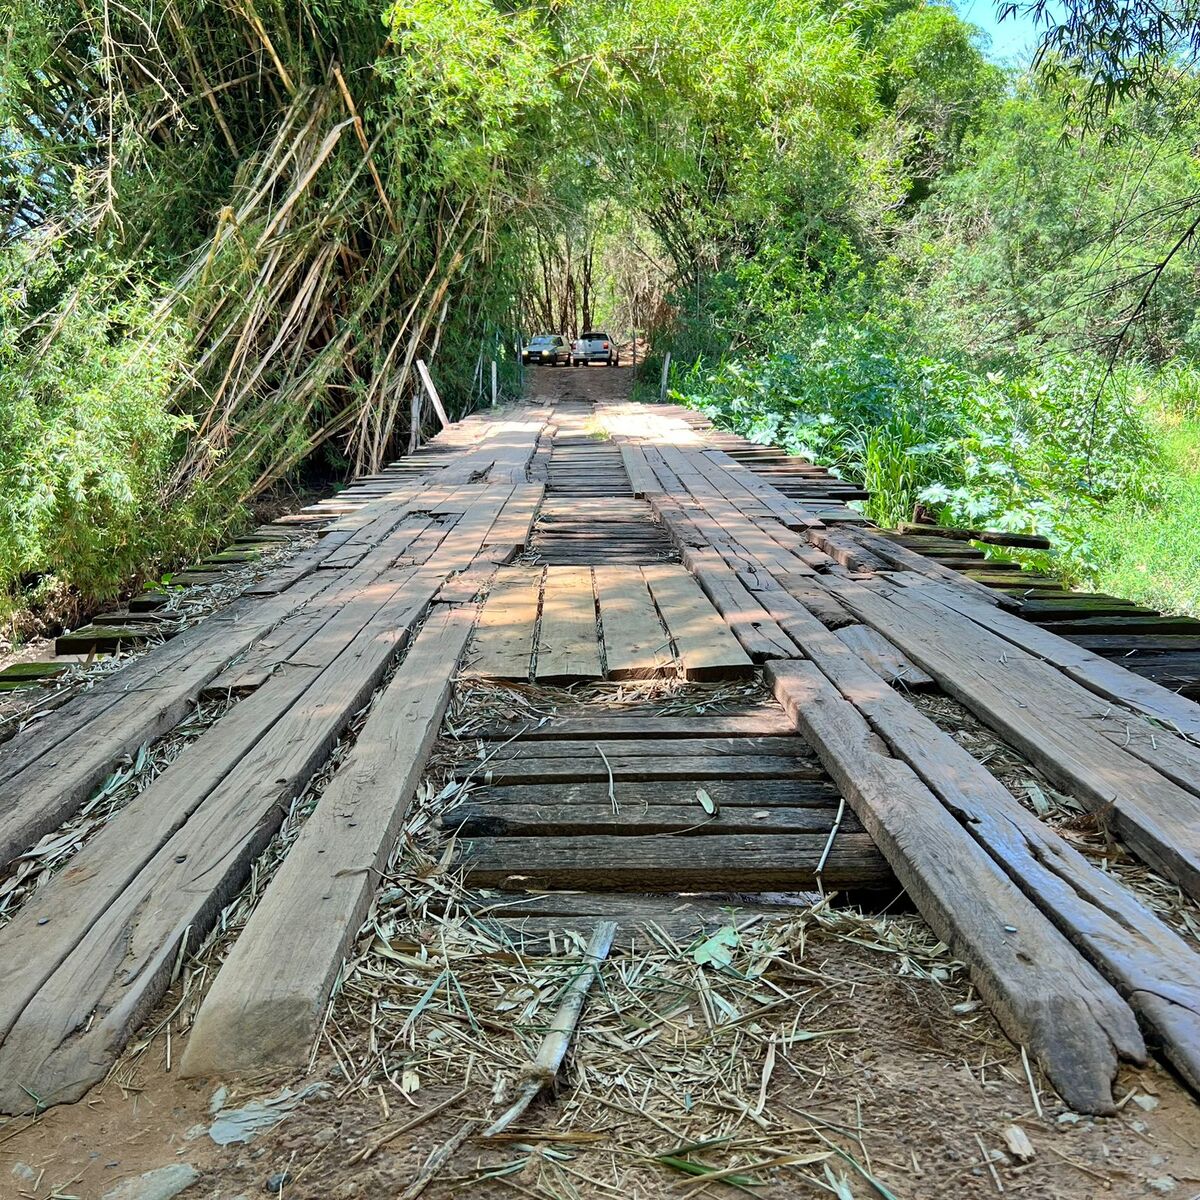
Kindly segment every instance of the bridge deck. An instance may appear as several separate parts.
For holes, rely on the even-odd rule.
[[[1117,1063],[1145,1061],[1147,1037],[1191,1086],[1200,1085],[1200,956],[1150,903],[1040,813],[1037,787],[1017,798],[945,716],[948,706],[1017,754],[1104,833],[1115,859],[1141,864],[1191,899],[1200,898],[1200,707],[1088,648],[1101,638],[1179,639],[1154,654],[1195,654],[1193,624],[1148,633],[1149,617],[1104,599],[1074,598],[983,559],[978,547],[929,530],[883,534],[845,505],[860,493],[820,469],[714,430],[697,413],[628,403],[617,391],[607,399],[548,400],[469,417],[379,475],[261,531],[201,566],[201,577],[240,571],[242,595],[128,662],[90,681],[3,746],[0,854],[8,871],[0,957],[0,1108],[11,1113],[79,1098],[106,1075],[193,951],[251,879],[252,912],[200,1003],[181,1061],[187,1074],[242,1074],[303,1066],[324,1024],[331,994],[417,800],[436,822],[448,870],[458,867],[495,936],[551,937],[562,916],[625,919],[617,949],[649,921],[681,938],[718,925],[730,896],[767,921],[796,901],[762,893],[837,891],[869,905],[888,905],[900,889],[958,957],[1007,1034],[1031,1053],[1072,1106],[1110,1112]],[[114,768],[169,744],[171,760],[123,791]],[[430,762],[452,764],[436,797],[421,782]],[[106,629],[144,636],[135,605]],[[692,896],[667,910],[653,896]]]

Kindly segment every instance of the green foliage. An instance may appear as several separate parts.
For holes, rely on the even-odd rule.
[[[1154,455],[1147,425],[1125,379],[1107,382],[1097,365],[1063,356],[1026,375],[987,372],[935,352],[911,336],[911,311],[902,309],[888,315],[835,312],[828,307],[779,334],[771,353],[746,362],[730,358],[714,366],[702,360],[677,377],[675,395],[755,440],[779,443],[873,492],[863,510],[884,526],[910,520],[917,502],[940,509],[948,523],[1048,535],[1077,572],[1092,570],[1096,560],[1087,534],[1090,515],[1118,495],[1146,504],[1152,500]]]
[[[38,327],[19,335],[25,299],[23,285],[51,286],[30,263],[32,278],[3,280],[0,290],[0,614],[23,603],[29,588],[44,595],[56,591],[58,583],[85,580],[92,596],[110,595],[156,558],[186,553],[204,538],[206,518],[200,493],[168,512],[162,509],[161,498],[172,468],[176,443],[188,422],[171,412],[167,400],[176,368],[175,346],[163,338],[144,351],[138,341],[148,322],[148,297],[130,290],[118,304],[98,293],[78,292],[78,303],[61,314],[54,338]]]

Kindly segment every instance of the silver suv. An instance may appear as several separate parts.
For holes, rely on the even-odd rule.
[[[618,366],[620,361],[619,351],[615,343],[607,333],[596,331],[586,331],[581,333],[573,348],[573,361],[576,366],[598,361],[603,362],[608,366]]]

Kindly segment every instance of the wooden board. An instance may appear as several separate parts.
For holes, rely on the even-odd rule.
[[[825,765],[926,920],[968,966],[973,981],[1011,1038],[1028,1045],[1066,1101],[1081,1112],[1115,1112],[1112,1086],[1120,1060],[1145,1061],[1145,1048],[1133,1013],[1119,995],[1064,939],[928,790],[907,765],[887,755],[861,714],[840,696],[812,662],[774,663],[766,670],[780,700],[815,747]]]
[[[933,678],[923,671],[897,650],[893,644],[879,632],[867,625],[855,624],[838,629],[836,636],[860,657],[863,662],[889,683],[913,690],[929,689],[936,686]]]
[[[837,790],[819,768],[807,776],[799,778],[767,778],[747,780],[736,777],[697,779],[619,780],[614,788],[618,808],[636,811],[654,804],[687,806],[697,803],[696,790],[700,785],[721,808],[754,808],[807,807],[836,808],[840,797]],[[493,808],[509,804],[523,806],[612,805],[606,776],[601,782],[557,781],[545,784],[494,785],[468,794],[468,800],[476,796]]]
[[[462,608],[442,608],[428,620],[384,692],[378,697],[346,761],[340,766],[222,966],[187,1039],[180,1072],[185,1076],[215,1074],[225,1077],[306,1064],[323,1019],[331,988],[366,911],[433,745],[450,695],[452,678],[470,632],[472,615]]]
[[[489,767],[501,762],[557,758],[579,762],[599,760],[602,753],[610,759],[642,757],[664,761],[701,756],[784,756],[812,763],[815,757],[806,742],[793,732],[791,737],[768,736],[700,737],[665,740],[643,738],[606,740],[602,743],[592,739],[525,739],[487,748],[479,761]]]
[[[779,706],[765,703],[758,707],[729,713],[710,714],[706,712],[687,716],[660,715],[654,708],[627,714],[621,709],[590,708],[575,716],[576,710],[557,709],[554,716],[539,720],[512,720],[479,730],[472,730],[472,737],[503,740],[515,737],[525,739],[535,737],[539,739],[682,738],[721,736],[792,736],[795,732]]]
[[[528,680],[530,676],[542,573],[542,568],[508,567],[497,570],[494,583],[480,615],[469,666],[474,673],[487,678]]]
[[[607,837],[598,835],[575,838],[473,838],[462,842],[462,856],[472,886],[525,885],[646,891],[682,891],[722,889],[780,889],[811,886],[816,880],[815,869],[829,841],[827,833],[810,834],[732,834],[726,837]],[[882,857],[865,834],[839,834],[827,857],[823,878],[827,886],[878,890],[892,885],[892,875]]]
[[[1200,895],[1200,800],[1148,766],[1136,753],[1138,745],[1126,750],[1097,726],[1110,704],[1093,696],[1056,669],[946,607],[922,600],[919,590],[883,584],[868,588],[851,580],[829,580],[841,602],[877,628],[886,629],[890,639],[939,682],[940,686],[1030,759],[1057,786],[1072,793],[1097,812],[1138,855],[1194,895]]]
[[[584,761],[554,757],[532,758],[489,762],[485,765],[463,764],[455,771],[458,778],[478,776],[482,782],[499,784],[562,781],[582,782],[608,780],[610,770],[614,780],[697,779],[741,778],[746,779],[802,779],[820,777],[820,771],[813,763],[784,754],[772,756],[728,755],[655,757],[651,755],[619,756],[606,752],[603,759],[599,753]]]
[[[1010,642],[1056,666],[1076,682],[1098,695],[1125,704],[1190,737],[1200,737],[1200,705],[1181,698],[1172,691],[1145,681],[1112,661],[1013,616],[979,604],[951,589],[925,585],[924,594]]]
[[[546,571],[536,663],[536,679],[543,683],[568,683],[579,680],[599,678],[602,674],[596,605],[591,570],[586,567],[578,568],[549,566]]]
[[[829,808],[796,806],[777,808],[729,806],[710,818],[695,797],[694,789],[690,804],[650,804],[643,807],[618,804],[615,813],[606,795],[602,803],[520,805],[515,803],[491,804],[485,795],[477,802],[467,802],[448,811],[441,820],[442,828],[458,830],[464,837],[509,836],[566,837],[599,834],[629,836],[684,834],[691,836],[722,836],[732,833],[754,834],[831,833],[836,811]],[[858,819],[848,814],[841,827],[847,832],[862,832]]]
[[[669,638],[663,627],[643,576],[637,567],[597,567],[594,571],[607,676],[616,679],[646,679],[673,673],[675,669]]]
[[[641,572],[662,618],[671,636],[679,666],[685,678],[695,680],[712,680],[745,677],[753,672],[753,665],[697,583],[681,567],[658,565],[642,567]]]

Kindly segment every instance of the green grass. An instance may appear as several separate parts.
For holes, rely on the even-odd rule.
[[[1158,418],[1162,430],[1163,498],[1157,505],[1149,508],[1130,501],[1119,501],[1110,506],[1091,532],[1095,561],[1101,564],[1089,581],[1096,589],[1167,612],[1200,616],[1200,418],[1163,417]]]

